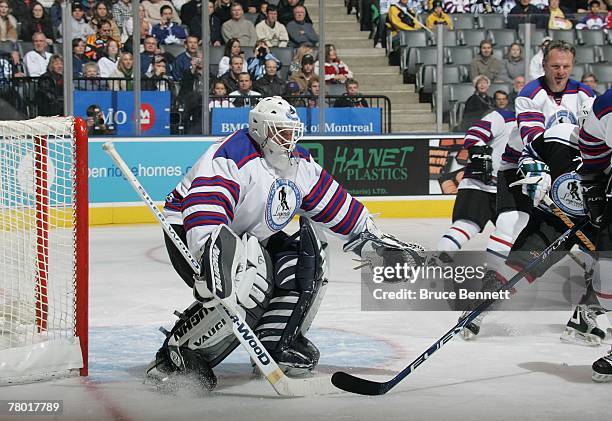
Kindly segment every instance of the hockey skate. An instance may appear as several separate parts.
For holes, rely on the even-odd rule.
[[[580,304],[576,306],[571,317],[567,323],[566,327],[560,338],[561,342],[571,343],[586,346],[599,346],[605,338],[606,333],[597,326],[596,319],[598,315],[598,306]]]
[[[593,363],[592,367],[593,371],[592,376],[592,380],[599,383],[608,382],[612,381],[612,347],[606,356],[602,357]]]
[[[212,369],[206,360],[196,351],[187,348],[181,347],[180,354],[175,351],[162,348],[156,354],[156,358],[148,365],[146,373],[146,379],[150,380],[156,386],[158,390],[164,393],[175,393],[181,389],[197,384],[207,391],[211,391],[216,387],[217,379]]]
[[[317,364],[320,356],[320,352],[312,342],[300,334],[290,347],[276,351],[271,352],[272,356],[277,362],[279,366],[288,376],[295,377],[303,376],[309,374]]]
[[[482,313],[464,327],[460,332],[461,336],[464,340],[468,340],[472,339],[479,334],[480,330],[480,326],[485,315],[486,314]],[[472,310],[467,310],[462,313],[459,319],[460,320],[466,317]]]

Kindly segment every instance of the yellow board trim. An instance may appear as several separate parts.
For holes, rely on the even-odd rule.
[[[452,214],[454,200],[413,200],[369,201],[366,199],[361,202],[368,208],[371,213],[379,214],[380,218],[449,218]],[[156,221],[147,207],[143,206],[117,206],[89,208],[89,217],[90,225],[152,223]]]

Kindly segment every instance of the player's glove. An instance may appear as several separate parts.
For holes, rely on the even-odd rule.
[[[606,199],[606,185],[608,177],[604,172],[579,172],[581,183],[582,195],[585,209],[593,226],[599,227],[603,218],[607,200]]]
[[[492,152],[492,148],[486,144],[485,146],[473,146],[468,148],[469,160],[466,166],[466,172],[475,178],[487,184],[491,184],[493,175]]]
[[[522,181],[522,192],[531,198],[534,206],[538,206],[543,199],[549,192],[551,185],[551,180],[549,167],[543,162],[530,158],[526,158],[521,161],[517,171],[520,176],[524,178]]]

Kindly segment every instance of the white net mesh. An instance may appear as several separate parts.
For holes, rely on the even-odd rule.
[[[75,220],[75,139],[73,133],[74,118],[51,117],[17,122],[0,122],[0,351],[37,344],[46,341],[75,338],[76,283]]]

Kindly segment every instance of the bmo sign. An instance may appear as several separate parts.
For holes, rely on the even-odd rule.
[[[74,91],[74,114],[85,119],[93,118],[92,109],[99,108],[101,112],[106,126],[114,131],[114,135],[129,136],[135,135],[133,114],[134,102],[133,92],[117,91]],[[170,135],[170,92],[144,91],[141,94],[141,103],[140,118],[142,135]]]

